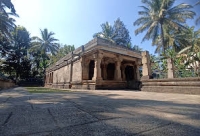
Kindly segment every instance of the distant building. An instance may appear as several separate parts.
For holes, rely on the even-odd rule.
[[[78,48],[73,52],[67,55],[63,58],[58,61],[55,65],[50,67],[51,68],[46,69],[46,75],[45,86],[55,88],[63,88],[68,89],[66,88],[81,89],[120,89],[129,87],[130,88],[135,88],[138,84],[140,77],[139,68],[141,64],[141,54],[122,46],[116,45],[104,39],[100,38],[95,38],[87,43],[87,44]]]

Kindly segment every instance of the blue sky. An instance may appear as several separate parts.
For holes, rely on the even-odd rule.
[[[151,46],[151,42],[148,41],[141,43],[144,33],[139,35],[135,36],[134,31],[137,27],[133,26],[133,22],[138,18],[138,11],[140,10],[141,0],[12,0],[16,10],[20,17],[16,19],[17,23],[15,24],[25,26],[32,36],[40,36],[40,31],[38,30],[46,28],[50,31],[53,31],[55,34],[55,38],[59,39],[60,43],[65,44],[75,45],[76,48],[87,43],[87,42],[91,40],[94,33],[101,31],[101,24],[107,21],[111,24],[119,17],[124,23],[129,31],[132,41],[132,45],[138,45],[145,50],[151,51],[149,53],[154,53],[155,48]],[[178,4],[184,0],[177,0]],[[197,0],[192,0],[188,2],[194,1]]]

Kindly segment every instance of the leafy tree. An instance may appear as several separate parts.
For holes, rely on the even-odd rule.
[[[153,72],[157,70],[159,70],[159,65],[156,55],[150,54],[150,61],[152,73]]]
[[[44,55],[44,56],[46,55],[47,57],[47,53],[52,53],[54,55],[56,54],[58,50],[58,46],[59,44],[57,43],[58,39],[55,39],[53,36],[56,34],[52,32],[48,32],[48,30],[46,29],[43,30],[40,30],[41,34],[41,36],[42,38],[37,37],[37,36],[32,38],[32,49],[40,50]]]
[[[131,49],[137,52],[141,52],[143,49],[138,46],[139,45],[134,45]]]
[[[130,37],[128,29],[127,30],[124,24],[120,19],[119,17],[114,23],[114,25],[113,26],[108,23],[109,22],[104,23],[101,25],[102,31],[97,33],[95,33],[93,37],[98,37],[106,39],[115,44],[124,46],[128,46],[129,42],[130,44],[131,38],[132,37]]]
[[[11,32],[14,30],[15,26],[14,22],[16,21],[14,19],[9,17],[10,16],[6,16],[4,13],[3,15],[1,11],[0,13],[0,33],[2,33],[5,37],[6,38],[11,38],[12,36],[11,37]]]
[[[64,45],[64,47],[62,47],[61,46],[60,51],[63,55],[63,57],[69,53],[75,50],[75,49],[74,45]]]
[[[101,23],[102,32],[95,33],[93,36],[94,37],[98,37],[106,39],[113,43],[115,43],[114,38],[116,35],[115,35],[113,27],[107,22],[102,24]]]
[[[8,54],[11,47],[11,42],[8,38],[4,37],[6,36],[1,33],[0,34],[0,57],[3,57],[7,55],[5,54]]]
[[[60,47],[56,55],[50,55],[50,64],[54,64],[55,63],[69,53],[75,50],[75,49],[74,45],[65,45],[62,47]]]
[[[179,54],[186,53],[186,54],[190,52],[200,52],[200,29],[196,31],[195,30],[194,31],[195,27],[188,27],[188,29],[184,31],[183,35],[180,35],[186,40],[187,46],[188,47],[183,48],[179,53]]]
[[[191,19],[193,18],[195,14],[194,12],[190,10],[193,6],[183,3],[173,7],[175,0],[142,0],[143,6],[140,7],[144,10],[138,12],[138,13],[141,17],[134,22],[135,27],[136,26],[140,26],[139,28],[135,30],[135,34],[137,35],[147,30],[147,32],[144,37],[142,41],[152,39],[153,44],[159,35],[161,40],[163,50],[164,54],[167,47],[167,46],[165,42],[164,27],[165,25],[166,29],[174,29],[179,30],[184,29],[186,28],[182,25],[187,22],[186,21],[187,19]]]
[[[30,35],[28,31],[27,31],[25,27],[22,27],[18,26],[17,28],[16,26],[14,33],[13,31],[14,45],[14,56],[16,59],[18,66],[17,64],[16,71],[16,76],[18,79],[18,74],[19,76],[21,72],[22,74],[22,71],[20,63],[24,62],[22,61],[27,59],[24,58],[27,57],[28,50],[30,46]]]
[[[16,73],[16,79],[18,79],[23,73],[26,68],[29,69],[30,69],[29,65],[25,65],[23,64],[24,62],[22,61],[26,61],[27,63],[27,54],[30,43],[30,41],[29,32],[26,30],[27,29],[21,26],[19,26],[15,28],[15,29],[12,33],[13,40],[11,44],[10,45],[7,50],[7,54],[3,56],[6,58],[3,66],[5,71],[9,69],[6,68],[10,67],[9,70],[9,72],[10,74],[14,72]]]
[[[15,23],[15,20],[9,16],[12,16],[10,15],[15,16],[19,16],[16,13],[14,6],[11,1],[12,0],[0,0],[0,33],[4,34],[6,37],[7,38],[11,38],[11,34],[10,33],[14,30],[15,26],[14,21]],[[8,12],[10,9],[11,13],[8,13]]]
[[[118,45],[127,46],[131,41],[131,37],[130,37],[128,29],[126,28],[124,24],[120,19],[119,17],[114,23],[113,30],[114,28],[114,32],[116,36],[114,38],[115,43]]]
[[[12,13],[16,15],[17,15],[16,12],[16,11],[13,4],[12,4],[11,0],[0,0],[0,12],[4,12],[2,13],[7,14],[6,10],[4,9],[6,8],[10,9],[11,13]]]
[[[178,52],[183,48],[185,48],[189,44],[187,40],[185,39],[187,38],[185,33],[187,30],[188,29],[183,29],[181,32],[180,30],[168,29],[166,28],[164,24],[164,30],[163,28],[164,36],[164,41],[168,49],[172,48],[177,52]],[[162,44],[162,40],[160,36],[159,35],[155,41],[154,40],[153,46],[156,46],[155,54],[156,53],[162,54],[164,49],[163,48]]]
[[[42,69],[43,73],[42,71],[43,75],[45,73],[45,69],[50,65],[46,62],[51,58],[49,58],[49,54],[56,55],[56,52],[57,54],[59,48],[59,44],[57,42],[58,40],[53,37],[56,34],[52,32],[48,32],[48,30],[46,29],[43,30],[40,30],[41,34],[41,38],[37,37],[33,37],[32,40],[31,44],[32,44],[31,50],[32,54],[38,55],[37,56],[37,61],[39,57],[40,59],[41,57],[41,60],[39,64],[39,65]],[[37,53],[38,51],[39,53],[39,54]]]
[[[193,69],[195,73],[199,76],[200,76],[200,64],[199,66],[200,62],[200,29],[196,31],[195,32],[194,27],[190,27],[186,32],[185,30],[185,36],[184,36],[187,41],[188,45],[188,46],[184,48],[177,54],[186,56],[185,59],[185,65],[189,68]]]
[[[200,15],[196,20],[196,24],[199,24],[200,22]],[[194,5],[200,5],[200,1],[199,1]]]

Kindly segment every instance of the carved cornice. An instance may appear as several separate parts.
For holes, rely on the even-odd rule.
[[[84,50],[82,53],[82,46],[81,46],[72,52],[74,54],[70,53],[66,55],[66,56],[62,58],[58,61],[57,61],[55,65],[53,65],[46,69],[47,72],[54,71],[62,67],[67,65],[71,62],[73,61],[77,61],[79,59],[84,55],[89,52],[93,50],[107,50],[107,51],[115,53],[129,56],[141,59],[142,58],[140,53],[138,53],[124,46],[116,45],[109,41],[105,39],[101,38],[95,38],[93,39],[84,45]],[[103,59],[103,54],[100,52],[92,57],[97,58]],[[76,56],[78,55],[79,57],[74,59],[74,56],[72,55],[75,54]],[[121,60],[121,58],[118,59]]]

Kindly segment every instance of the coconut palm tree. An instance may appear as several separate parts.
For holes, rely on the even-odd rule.
[[[57,43],[58,39],[55,39],[53,36],[56,34],[52,32],[48,32],[48,30],[47,29],[41,30],[40,28],[41,36],[43,38],[36,37],[32,37],[32,49],[37,50],[37,49],[41,51],[43,55],[44,54],[50,53],[54,55],[56,54],[59,48],[58,47],[59,44]],[[46,56],[48,56],[47,54]]]
[[[164,24],[164,42],[165,44],[168,49],[172,49],[172,48],[177,52],[178,52],[184,48],[188,46],[189,43],[188,42],[186,38],[188,38],[187,34],[186,36],[187,29],[181,30],[183,31],[178,30],[168,29]],[[156,48],[155,53],[162,53],[164,49],[163,48],[162,44],[162,40],[161,36],[158,36],[152,45],[157,47]]]
[[[199,24],[200,22],[200,15],[196,20],[196,24]],[[194,5],[200,5],[200,1],[199,1]]]
[[[188,44],[188,46],[182,49],[179,53],[180,54],[184,53],[188,53],[192,51],[193,52],[200,52],[200,29],[196,31],[194,29],[196,28],[192,27],[189,27],[186,31],[185,29],[184,35],[181,36],[184,37]]]
[[[184,55],[186,56],[185,63],[187,66],[193,68],[196,74],[197,72],[198,76],[200,73],[198,72],[200,69],[200,29],[196,31],[195,32],[194,27],[190,27],[185,33],[185,37],[183,34],[183,37],[187,40],[188,46],[182,49],[178,54],[180,55]]]
[[[34,52],[38,52],[40,53],[39,55],[41,58],[42,59],[40,64],[43,66],[41,66],[43,70],[43,74],[45,73],[45,69],[48,67],[47,60],[48,58],[49,60],[49,54],[51,54],[55,55],[58,51],[59,47],[58,48],[59,44],[57,43],[58,39],[55,39],[53,36],[56,34],[52,32],[48,32],[48,30],[46,29],[42,30],[40,29],[41,34],[41,38],[37,37],[32,37],[32,43],[31,41],[32,46],[30,50],[31,54],[34,54]]]
[[[14,19],[9,17],[9,16],[6,15],[1,12],[0,13],[0,33],[1,33],[5,36],[11,38],[11,33],[14,29],[15,27],[15,23],[14,25],[15,20]]]
[[[14,6],[11,1],[12,0],[0,0],[0,33],[2,33],[5,37],[10,38],[11,38],[11,34],[10,33],[14,30],[15,26],[14,21],[15,23],[15,20],[9,16],[15,16],[19,17],[18,16],[16,13]],[[6,9],[10,9],[11,13],[8,13],[9,10]]]
[[[119,45],[130,48],[129,42],[130,44],[131,40],[131,37],[130,37],[128,29],[126,28],[124,24],[120,19],[119,17],[115,22],[114,20],[114,24],[113,26],[111,25],[107,22],[102,24],[101,26],[102,30],[101,32],[95,33],[93,37],[99,37],[107,40],[114,44]]]
[[[11,0],[0,0],[0,12],[4,12],[2,13],[7,14],[6,10],[4,9],[7,8],[11,10],[11,13],[16,14],[14,15],[18,15],[16,13],[16,11],[13,4],[12,4]]]
[[[114,39],[116,36],[115,32],[114,34],[114,30],[112,26],[113,25],[111,25],[107,22],[102,24],[101,25],[102,31],[94,34],[93,37],[98,37],[109,40],[110,42],[115,43]]]
[[[174,6],[175,0],[142,0],[143,6],[139,6],[144,10],[137,12],[141,16],[134,23],[135,26],[140,26],[139,28],[135,30],[135,34],[137,35],[147,30],[147,32],[142,40],[142,41],[152,39],[152,43],[154,43],[157,37],[160,36],[162,45],[163,46],[163,50],[164,54],[167,47],[167,46],[165,42],[164,29],[164,25],[166,25],[167,29],[174,29],[179,30],[184,28],[183,24],[186,23],[187,18],[188,19],[192,19],[196,13],[191,10],[192,6],[184,3]]]

